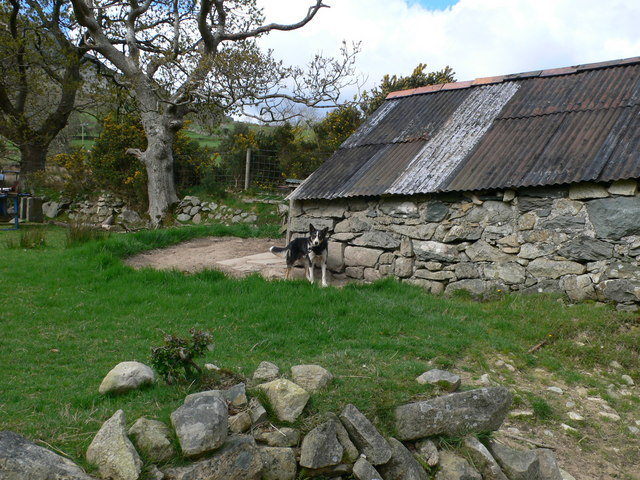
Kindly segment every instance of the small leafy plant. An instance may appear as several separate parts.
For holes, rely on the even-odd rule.
[[[199,378],[202,374],[202,369],[193,359],[201,356],[208,350],[213,350],[213,338],[210,332],[203,331],[192,328],[190,331],[191,339],[186,339],[170,334],[165,335],[163,345],[151,348],[151,362],[156,371],[163,377],[168,384],[172,384],[183,381],[190,381]]]

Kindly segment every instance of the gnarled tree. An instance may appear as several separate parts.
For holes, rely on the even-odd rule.
[[[273,31],[288,31],[301,28],[308,24],[324,6],[320,0],[315,0],[301,20],[291,24],[265,23],[261,10],[253,0],[71,0],[78,21],[86,30],[86,39],[95,52],[122,75],[136,98],[147,140],[146,150],[130,150],[146,167],[148,179],[149,214],[153,225],[159,225],[169,208],[177,199],[173,176],[173,161],[171,147],[176,133],[183,124],[185,116],[199,105],[213,105],[224,113],[242,113],[269,120],[286,118],[285,106],[291,102],[317,106],[337,102],[340,90],[351,76],[356,47],[351,51],[345,47],[339,60],[317,55],[306,69],[288,67],[274,59],[270,51],[262,51],[256,42],[259,37]]]
[[[23,175],[44,169],[48,149],[51,142],[66,125],[70,114],[74,109],[77,92],[81,85],[81,62],[86,51],[81,42],[74,44],[67,34],[72,24],[69,15],[70,5],[64,0],[10,0],[0,5],[0,95],[0,134],[12,142],[19,148],[21,156],[20,168]]]

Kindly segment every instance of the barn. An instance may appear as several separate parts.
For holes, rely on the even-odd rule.
[[[330,269],[332,274],[370,282],[389,275],[436,293],[449,293],[463,289],[482,296],[496,291],[561,292],[574,301],[591,300],[615,302],[620,309],[637,309],[640,299],[640,197],[637,184],[640,176],[640,57],[430,86],[389,94],[382,106],[316,171],[290,195],[289,236],[306,233],[309,223],[330,229]]]

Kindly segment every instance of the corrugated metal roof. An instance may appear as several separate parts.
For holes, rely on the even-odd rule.
[[[391,93],[384,104],[312,175],[291,196],[300,199],[329,199],[342,197],[465,191],[562,184],[585,181],[607,181],[640,177],[640,57],[602,63],[473,80]]]

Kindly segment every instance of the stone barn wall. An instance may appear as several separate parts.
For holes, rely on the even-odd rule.
[[[620,308],[636,309],[640,300],[640,199],[636,181],[621,181],[610,184],[581,184],[557,187],[524,188],[485,194],[445,194],[416,197],[356,198],[327,201],[304,200],[292,202],[288,231],[293,238],[307,232],[310,222],[319,228],[327,226],[331,233],[329,266],[333,274],[366,281],[392,276],[423,287],[434,293],[449,293],[462,288],[480,296],[498,291],[541,292],[563,292],[573,301],[592,300],[616,302]]]

